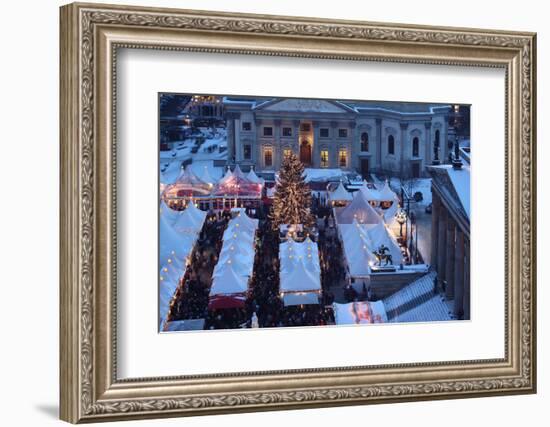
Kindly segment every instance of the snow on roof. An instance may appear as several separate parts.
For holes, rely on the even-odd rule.
[[[207,213],[203,211],[196,207],[195,203],[189,202],[186,208],[183,212],[179,214],[174,224],[175,231],[187,231],[189,230],[198,233],[202,228],[204,221],[206,217]]]
[[[238,273],[232,265],[229,262],[224,264],[224,268],[218,269],[218,274],[213,277],[213,281],[210,290],[210,296],[219,295],[226,295],[244,293],[248,290],[248,277]]]
[[[203,161],[193,161],[189,166],[194,174],[200,179],[204,182],[211,184],[216,184],[221,178],[223,174],[223,168],[221,167],[214,166],[214,162],[211,160],[205,160]]]
[[[279,245],[280,271],[280,289],[282,293],[291,292],[319,292],[321,288],[320,275],[320,270],[318,245],[309,238],[301,242],[297,242],[291,239]]]
[[[265,181],[263,178],[259,178],[255,172],[253,166],[245,177],[251,182],[259,184],[264,185]]]
[[[354,198],[353,197],[344,187],[342,181],[338,186],[333,192],[329,193],[329,197],[331,201],[350,201]]]
[[[340,169],[336,168],[329,169],[321,168],[305,168],[304,174],[306,182],[313,181],[319,181],[340,180],[344,178],[346,172]]]
[[[465,163],[461,169],[453,169],[452,167],[447,170],[447,172],[460,199],[462,205],[469,219],[470,219],[470,202],[471,198],[470,185],[470,166]]]
[[[336,208],[336,219],[339,224],[350,224],[354,222],[354,220],[362,224],[377,224],[382,222],[381,216],[377,213],[366,198],[362,191],[358,191],[349,205],[342,208]]]
[[[400,264],[403,260],[401,251],[395,239],[382,223],[374,224],[359,224],[356,220],[351,224],[339,224],[338,227],[339,234],[342,242],[344,254],[351,277],[363,277],[368,276],[371,272],[369,268],[378,261],[373,253],[382,245],[387,247],[392,257],[393,265]]]
[[[174,210],[169,207],[162,198],[160,204],[160,217],[164,219],[169,225],[173,225],[177,218],[179,214],[179,211]]]
[[[230,220],[223,236],[223,243],[216,266],[213,273],[213,283],[210,293],[211,296],[220,294],[224,295],[242,293],[248,289],[248,280],[252,276],[255,254],[255,244],[254,237],[258,224],[258,220],[252,219],[244,214],[242,214]],[[227,280],[229,283],[222,283]]]
[[[447,174],[460,200],[460,202],[469,220],[470,218],[470,203],[471,199],[470,182],[470,165],[466,163],[459,169],[454,169],[452,165],[431,166],[435,169],[444,170]]]

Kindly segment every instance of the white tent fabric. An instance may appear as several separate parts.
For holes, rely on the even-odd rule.
[[[169,207],[162,198],[160,204],[160,216],[165,218],[166,221],[171,225],[173,225],[179,214],[179,211],[174,210]]]
[[[188,208],[181,214],[171,210],[162,200],[161,205],[161,214],[159,220],[159,262],[162,267],[160,271],[159,302],[159,311],[161,328],[167,316],[170,302],[179,282],[179,279],[184,275],[187,257],[189,257],[197,240],[205,219],[206,213],[196,208],[193,204],[189,204]],[[177,214],[172,225],[169,221],[172,217],[173,213]]]
[[[383,301],[377,301],[375,302],[355,302],[344,304],[334,303],[333,307],[335,318],[336,325],[355,324],[362,324],[385,323],[388,321]]]
[[[219,268],[217,273],[214,278],[210,291],[210,296],[219,295],[227,295],[243,293],[247,291],[249,278],[238,273],[232,265],[228,263],[224,263],[223,268]]]
[[[332,201],[351,201],[353,198],[351,194],[344,187],[342,181],[338,186],[333,192],[329,193],[329,199]]]
[[[226,172],[224,176],[219,180],[218,185],[222,184],[226,182],[233,177],[233,174],[230,168],[228,167]]]
[[[190,202],[185,210],[179,214],[174,223],[174,228],[179,232],[192,231],[199,231],[201,229],[207,214],[206,212],[199,209],[194,203]]]
[[[259,184],[264,185],[265,181],[263,178],[258,177],[253,168],[252,167],[246,176],[246,177],[249,181]]]
[[[309,238],[300,243],[291,239],[279,245],[280,271],[280,291],[282,295],[285,306],[291,305],[308,304],[318,304],[321,290],[320,268],[319,259],[318,245]]]
[[[373,253],[382,245],[386,246],[392,256],[393,265],[399,265],[403,260],[401,251],[395,239],[382,223],[371,225],[360,224],[355,221],[351,224],[339,224],[338,227],[340,237],[343,247],[344,254],[350,276],[356,278],[366,277],[370,275],[371,271],[371,266],[374,266],[377,260]]]
[[[223,244],[219,256],[218,261],[214,269],[212,286],[210,290],[210,296],[237,294],[245,292],[248,288],[248,283],[252,275],[255,255],[255,235],[258,225],[258,220],[250,218],[245,213],[241,213],[230,221],[223,235]]]
[[[388,181],[386,181],[383,187],[379,191],[379,200],[382,201],[397,201],[398,199],[397,195],[390,187]]]
[[[383,221],[381,217],[369,203],[362,191],[358,191],[349,205],[342,208],[335,208],[336,216],[336,220],[338,224],[352,224],[354,220],[362,224],[377,224]]]
[[[283,294],[283,302],[284,306],[303,305],[312,305],[319,304],[319,294],[312,292],[307,292],[303,293],[287,293]]]

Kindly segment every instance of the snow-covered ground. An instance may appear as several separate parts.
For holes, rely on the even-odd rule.
[[[216,128],[214,132],[211,128],[200,128],[200,134],[181,141],[177,141],[173,143],[174,149],[160,152],[160,164],[161,178],[165,184],[173,183],[181,171],[181,164],[191,162],[191,169],[201,178],[205,173],[205,167],[211,177],[218,180],[223,174],[223,167],[214,167],[214,160],[227,160],[227,136],[225,128]],[[192,152],[199,137],[204,137],[205,140],[195,153]]]

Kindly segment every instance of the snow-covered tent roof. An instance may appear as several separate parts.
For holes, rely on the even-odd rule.
[[[170,197],[192,197],[209,195],[212,189],[212,185],[204,181],[197,176],[188,165],[185,169],[183,169],[174,183],[166,187],[165,194]]]
[[[247,179],[252,182],[257,184],[264,185],[265,181],[263,178],[259,178],[255,172],[253,168],[252,167],[246,176]]]
[[[378,196],[380,201],[398,201],[398,199],[397,195],[390,187],[388,181],[386,181],[383,187],[379,191],[379,196]]]
[[[178,215],[174,224],[174,228],[179,232],[186,231],[191,231],[200,232],[207,214],[207,213],[203,211],[196,207],[195,203],[189,202],[186,208],[183,212]]]
[[[204,182],[212,186],[218,181],[211,175],[210,169],[207,164],[202,165],[202,164],[198,166],[199,171],[196,171],[196,175]],[[191,166],[193,165],[192,163]],[[195,170],[197,169],[196,167]]]
[[[241,170],[239,166],[237,165],[232,173],[229,168],[224,176],[215,187],[212,195],[220,197],[236,197],[261,198],[262,184],[251,181]]]
[[[162,265],[168,258],[175,257],[180,260],[184,260],[192,248],[196,237],[195,233],[184,232],[180,233],[175,230],[167,221],[165,217],[161,214],[159,221],[159,234],[160,238],[159,241],[160,247],[159,256]]]
[[[329,193],[329,199],[332,201],[350,201],[354,198],[353,197],[345,188],[342,182],[341,181],[339,185],[338,186],[333,192]]]
[[[164,218],[167,223],[171,225],[174,224],[174,223],[179,215],[179,211],[174,210],[169,207],[162,198],[160,204],[160,213],[159,217]]]
[[[320,291],[321,289],[320,277],[319,273],[305,267],[307,263],[301,260],[296,263],[286,272],[281,270],[280,285],[280,289],[282,293],[291,292],[303,292]]]
[[[348,268],[351,277],[365,277],[371,274],[370,267],[374,265],[377,261],[373,252],[377,250],[382,245],[386,246],[392,256],[392,261],[394,265],[400,264],[403,260],[401,251],[395,239],[388,231],[383,223],[373,224],[360,224],[355,221],[351,224],[338,224],[339,231]]]
[[[349,205],[343,208],[336,208],[336,219],[339,224],[351,224],[355,220],[362,224],[377,224],[382,221],[380,216],[369,203],[362,191],[358,191]]]
[[[213,277],[213,282],[210,291],[210,296],[219,295],[223,295],[240,294],[245,293],[248,289],[248,277],[243,276],[236,271],[231,264],[226,264],[226,266],[219,270],[219,275]]]
[[[333,303],[333,307],[335,318],[336,325],[351,324],[362,324],[385,323],[388,321],[383,301],[377,301],[375,302],[354,302],[346,304]]]
[[[285,305],[312,304],[319,304],[318,297],[321,291],[320,271],[318,245],[308,237],[302,242],[297,242],[291,239],[279,245],[280,271],[280,290]]]

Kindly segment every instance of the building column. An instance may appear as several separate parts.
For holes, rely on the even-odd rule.
[[[295,146],[293,148],[294,153],[299,157],[300,141],[299,137],[300,133],[300,120],[293,120],[293,138],[295,142]]]
[[[408,167],[406,171],[405,168],[405,155],[406,135],[406,131],[408,127],[408,123],[400,123],[401,132],[400,157],[400,172],[402,177],[404,177],[406,172],[408,175]]]
[[[255,140],[256,162],[257,166],[258,166],[262,169],[264,168],[264,164],[263,151],[261,140],[261,120],[257,118],[254,120],[256,136]]]
[[[446,246],[443,250],[446,252],[445,271],[445,277],[447,282],[446,291],[445,291],[447,299],[452,299],[455,295],[454,269],[455,265],[455,236],[456,224],[454,220],[449,216],[447,223],[447,227]]]
[[[425,139],[425,145],[424,166],[430,164],[431,164],[431,152],[432,152],[431,148],[432,144],[431,139],[431,126],[432,126],[431,122],[426,122],[425,125],[426,136]]]
[[[235,159],[235,121],[236,113],[229,113],[226,115],[227,127],[227,142],[228,160],[227,160],[229,164],[233,163]]]
[[[319,127],[320,125],[318,121],[312,121],[312,133],[313,137],[312,146],[312,167],[316,168],[320,168],[320,158],[319,135]]]
[[[437,272],[438,266],[437,262],[438,258],[438,239],[439,223],[439,219],[441,207],[441,203],[438,195],[434,192],[432,187],[432,213],[431,236],[431,263],[433,267]]]
[[[377,118],[375,119],[376,125],[377,142],[376,147],[376,155],[377,161],[376,170],[381,171],[382,167],[382,120],[381,118]]]
[[[464,293],[464,272],[465,262],[464,238],[464,234],[461,230],[457,230],[455,249],[455,272],[454,270],[455,286],[454,313],[457,318],[462,318],[464,315],[464,307],[463,303]]]
[[[470,320],[471,313],[470,312],[470,243],[468,238],[464,238],[464,249],[465,253],[464,260],[464,265],[463,296],[463,318],[466,320]]]
[[[446,240],[447,232],[446,234],[447,224],[447,213],[445,207],[441,206],[439,210],[438,231],[438,242],[437,244],[438,248],[437,255],[438,253],[437,265],[437,269],[438,279],[441,284],[445,279],[445,269],[446,255],[445,251],[446,245]]]
[[[347,168],[351,170],[359,171],[359,151],[357,150],[357,146],[358,142],[356,140],[356,125],[355,121],[349,122],[350,136],[351,143],[349,146],[349,150],[347,154],[348,155],[347,162]]]
[[[274,168],[276,170],[280,169],[282,162],[283,152],[282,154],[281,137],[281,119],[276,119],[273,124],[274,148],[273,158]]]

